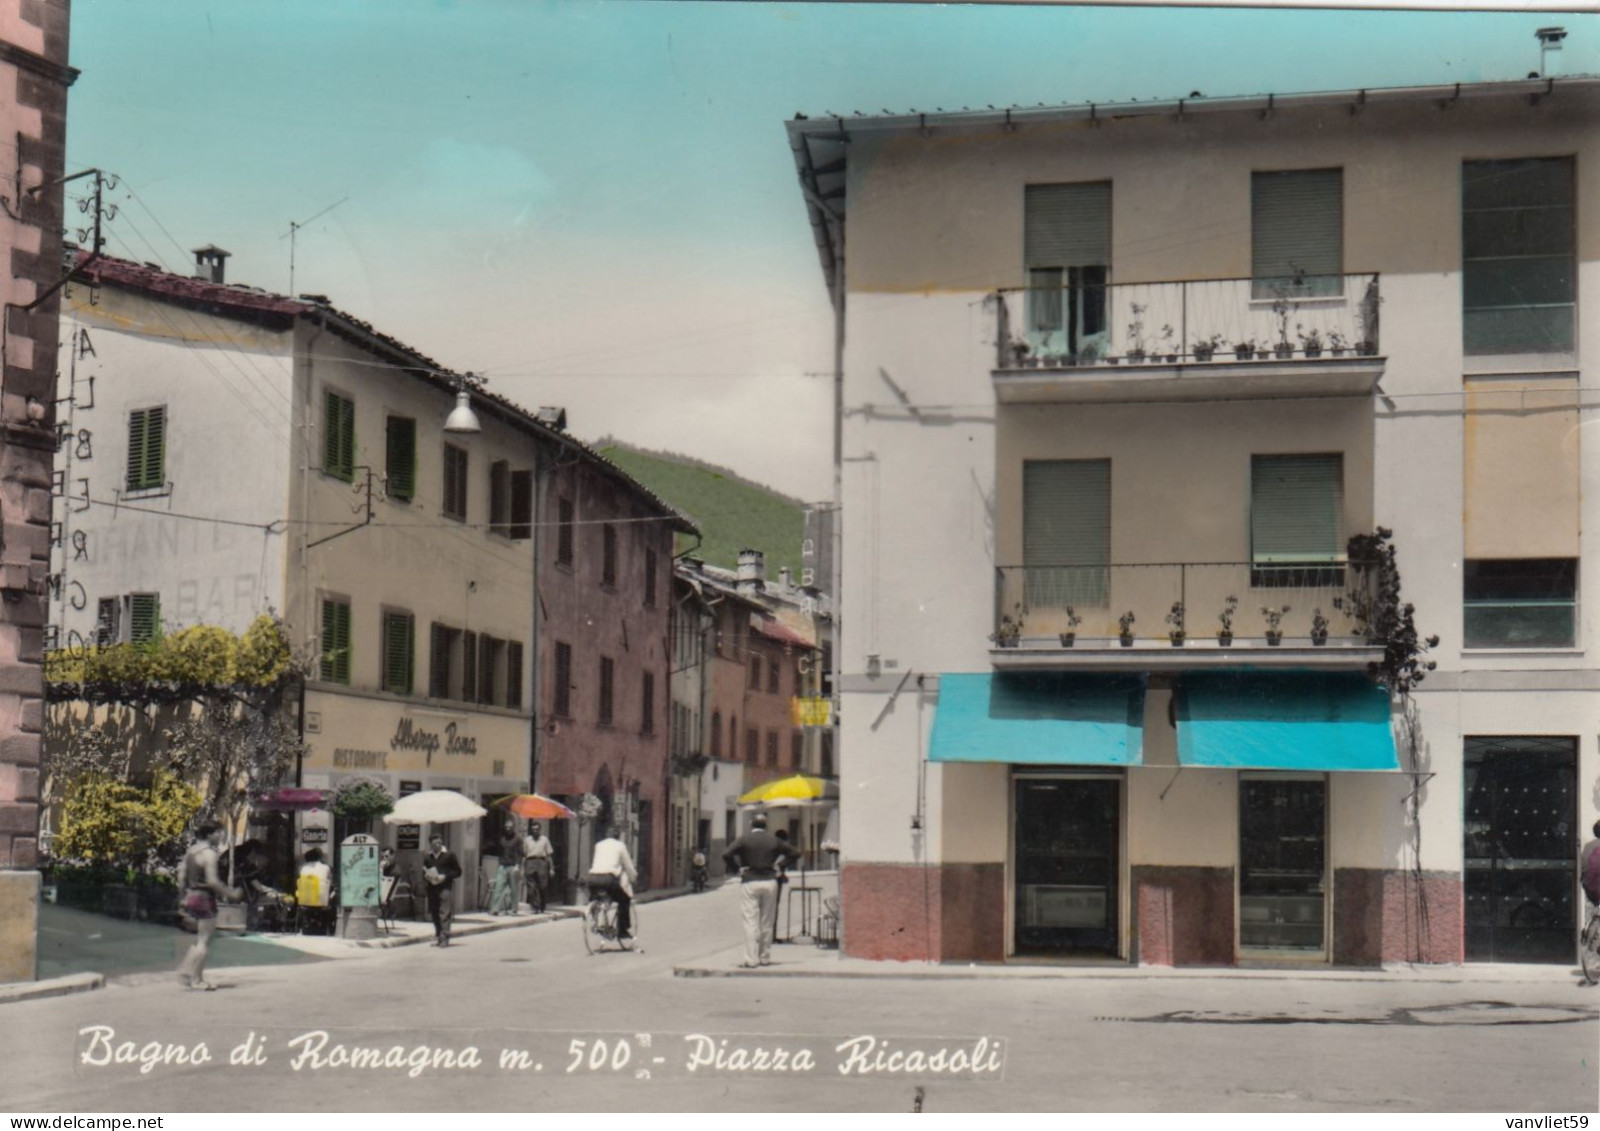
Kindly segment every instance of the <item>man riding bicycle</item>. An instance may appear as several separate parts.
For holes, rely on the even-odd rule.
[[[618,938],[624,940],[632,938],[631,904],[633,891],[632,886],[637,877],[636,868],[627,847],[620,839],[620,828],[614,825],[608,828],[606,838],[596,843],[586,881],[593,899],[606,892],[616,901]]]
[[[1600,820],[1597,820],[1592,828],[1596,839],[1592,840],[1584,847],[1581,857],[1581,882],[1586,895],[1591,905],[1600,906]]]

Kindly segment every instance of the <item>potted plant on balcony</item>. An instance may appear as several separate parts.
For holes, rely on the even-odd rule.
[[[1173,348],[1172,341],[1175,331],[1169,323],[1161,328],[1161,345],[1158,352],[1163,355],[1168,364],[1177,364],[1179,354]]]
[[[1169,612],[1164,619],[1172,627],[1168,633],[1170,642],[1173,647],[1180,647],[1184,645],[1186,636],[1185,627],[1185,607],[1183,601],[1173,602]]]
[[[1210,362],[1219,348],[1224,344],[1224,337],[1220,334],[1213,334],[1207,338],[1196,341],[1193,350],[1196,362]]]
[[[1146,354],[1142,316],[1146,308],[1143,304],[1133,303],[1130,307],[1134,320],[1128,324],[1127,335],[1130,345],[1125,353],[1130,363],[1142,363]]]
[[[1076,356],[1077,362],[1081,364],[1089,364],[1102,359],[1102,351],[1100,343],[1096,341],[1090,341],[1082,345]]]
[[[1134,639],[1131,629],[1136,617],[1130,609],[1118,618],[1119,630],[1119,642],[1122,647],[1131,647]]]
[[[1229,595],[1225,600],[1224,608],[1219,617],[1221,627],[1217,634],[1218,642],[1220,647],[1231,647],[1233,640],[1233,620],[1238,604],[1238,598],[1234,595]]]
[[[1065,610],[1068,621],[1068,631],[1059,634],[1059,639],[1062,647],[1067,648],[1073,647],[1075,643],[1075,629],[1081,623],[1082,619],[1076,612],[1072,605],[1068,605]]]
[[[1010,347],[1014,362],[1014,368],[1023,368],[1031,352],[1031,346],[1025,341],[1018,340],[1012,343]]]
[[[1018,646],[1027,611],[1019,602],[1013,609],[1014,617],[1010,614],[1003,614],[997,629],[989,638],[998,648],[1014,648]]]
[[[1289,297],[1291,293],[1303,290],[1304,277],[1303,272],[1296,268],[1294,278],[1288,282],[1280,280],[1272,287],[1273,301],[1271,305],[1272,314],[1277,323],[1277,340],[1274,347],[1275,356],[1279,359],[1287,359],[1293,357],[1293,347],[1289,340],[1287,331],[1289,315],[1292,307]]]
[[[1290,605],[1279,606],[1262,606],[1261,612],[1266,621],[1266,641],[1269,646],[1281,646],[1283,635],[1280,626],[1282,617],[1292,609]]]
[[[1325,646],[1327,642],[1329,622],[1319,607],[1314,609],[1310,636],[1313,646]]]
[[[1301,326],[1297,324],[1297,335],[1306,358],[1316,358],[1321,356],[1323,344],[1320,332],[1314,327],[1307,331],[1302,330]]]
[[[1338,331],[1331,331],[1328,336],[1328,343],[1331,355],[1336,358],[1343,356],[1346,351],[1348,343],[1344,335]]]

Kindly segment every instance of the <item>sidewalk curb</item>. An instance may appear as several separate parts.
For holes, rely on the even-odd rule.
[[[38,981],[0,985],[0,1005],[17,1002],[88,992],[104,988],[106,981],[105,975],[95,973],[80,973]]]
[[[451,938],[461,938],[578,917],[582,913],[575,909],[563,909],[533,915],[510,917],[497,921],[470,923],[451,930]],[[352,947],[363,949],[389,949],[426,943],[430,945],[435,941],[431,933],[420,933],[413,935],[394,935],[376,939],[355,941],[347,940]]]

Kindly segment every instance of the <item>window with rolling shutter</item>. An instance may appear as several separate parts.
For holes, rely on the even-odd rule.
[[[1104,346],[1106,339],[1106,287],[1109,277],[1112,188],[1110,181],[1075,184],[1029,185],[1025,187],[1024,262],[1028,280],[1027,313],[1028,342],[1035,352],[1078,355],[1090,344]]]
[[[404,501],[413,500],[415,493],[416,471],[416,423],[414,419],[389,416],[386,425],[386,489],[389,497]]]
[[[570,644],[557,641],[554,646],[552,713],[559,718],[571,718],[572,661],[572,652]]]
[[[1061,608],[1069,605],[1096,608],[1108,607],[1110,548],[1110,459],[1057,461],[1025,461],[1023,471],[1023,564],[1025,568],[1025,603],[1031,608]]]
[[[350,684],[351,656],[351,606],[346,602],[324,599],[322,603],[321,663],[320,674],[324,681],[346,684]]]
[[[1572,157],[1520,160],[1472,161],[1463,163],[1462,186],[1463,323],[1465,352],[1469,355],[1563,352],[1573,350],[1576,282],[1575,179]]]
[[[529,540],[532,536],[533,471],[529,470],[516,470],[510,474],[510,516],[509,537],[514,540]]]
[[[159,594],[136,593],[129,596],[129,642],[136,644],[156,642],[162,636]]]
[[[468,454],[466,450],[447,443],[443,448],[443,498],[442,513],[447,517],[464,522],[467,516]]]
[[[1342,456],[1338,454],[1252,456],[1251,531],[1252,585],[1256,587],[1306,587],[1343,585],[1343,532]]]
[[[462,637],[462,685],[458,697],[461,701],[470,703],[476,701],[478,682],[478,633],[464,630]]]
[[[1342,225],[1342,172],[1341,168],[1279,172],[1252,173],[1252,298],[1329,296],[1343,294]]]
[[[614,717],[614,661],[608,657],[602,657],[600,661],[598,722],[602,725],[611,725]]]
[[[126,489],[132,491],[157,489],[165,486],[165,472],[164,459],[166,410],[164,405],[132,411],[129,418],[129,442],[127,464]]]
[[[352,481],[355,463],[355,414],[353,401],[329,390],[325,392],[325,407],[323,423],[324,460],[323,471],[345,481]]]
[[[381,690],[404,695],[412,694],[414,678],[414,618],[410,613],[385,612],[383,616],[381,645],[383,664]]]
[[[506,646],[506,678],[505,705],[510,708],[520,709],[523,701],[522,689],[523,675],[523,644],[516,641],[509,641]]]
[[[505,537],[510,537],[510,483],[511,475],[508,461],[501,460],[491,463],[489,477],[489,533]]]

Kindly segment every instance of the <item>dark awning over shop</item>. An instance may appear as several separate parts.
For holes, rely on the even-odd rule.
[[[930,744],[930,760],[952,762],[996,762],[1041,765],[1127,766],[1141,763],[1144,680],[1136,675],[1114,674],[1016,672],[1012,673],[942,673]]]
[[[1399,766],[1390,720],[1390,702],[1387,692],[1359,673],[1217,671],[1185,673],[1177,690],[1176,708],[1179,763],[1188,766],[1306,771],[1397,770]]]

